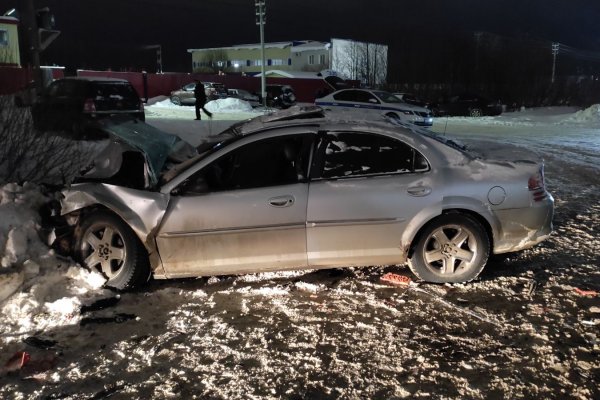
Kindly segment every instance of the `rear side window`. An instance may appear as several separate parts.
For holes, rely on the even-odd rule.
[[[358,101],[357,95],[357,91],[353,90],[347,90],[339,92],[333,95],[334,99],[340,101]]]
[[[425,158],[415,149],[401,141],[386,136],[371,134],[351,132],[329,133],[321,144],[321,165],[317,167],[321,172],[321,178],[337,178],[389,174],[420,172],[429,171],[429,166]]]
[[[97,100],[107,100],[111,99],[132,100],[138,100],[139,97],[132,86],[128,83],[114,82],[94,82],[92,85],[92,96]]]

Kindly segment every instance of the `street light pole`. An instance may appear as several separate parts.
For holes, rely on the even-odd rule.
[[[557,55],[559,51],[559,43],[552,43],[553,62],[552,71],[551,83],[553,84],[555,80],[556,61]]]
[[[260,26],[261,57],[261,94],[263,106],[266,107],[266,89],[265,66],[265,55],[264,32],[264,26],[266,22],[266,7],[265,0],[255,0],[255,6],[257,19],[256,23]]]

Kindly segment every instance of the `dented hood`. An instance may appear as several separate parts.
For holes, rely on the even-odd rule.
[[[128,171],[128,173],[143,176],[147,187],[154,187],[158,184],[161,172],[165,169],[168,160],[177,163],[182,162],[198,154],[193,146],[174,135],[165,132],[138,120],[107,120],[99,123],[98,128],[103,134],[109,137],[109,144],[99,153],[93,159],[91,164],[81,177],[85,178],[102,181],[118,174],[121,169],[125,152],[136,152],[142,155],[146,165],[138,171]]]

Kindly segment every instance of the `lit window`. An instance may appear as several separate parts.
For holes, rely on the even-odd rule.
[[[8,39],[9,41],[8,31],[6,30],[0,29],[0,46],[8,46]]]

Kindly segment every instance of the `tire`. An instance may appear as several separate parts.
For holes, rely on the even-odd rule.
[[[469,116],[472,117],[480,117],[482,116],[482,112],[481,109],[477,108],[474,108],[469,110]]]
[[[417,237],[412,254],[408,261],[409,267],[416,276],[425,281],[439,283],[448,283],[467,282],[476,278],[484,268],[490,253],[490,240],[483,226],[478,221],[465,214],[453,213],[443,215],[435,219],[425,226]]]
[[[172,98],[170,99],[173,104],[180,106],[182,105],[181,103],[181,99],[177,96],[172,96],[174,97],[170,97]]]
[[[119,290],[131,289],[142,285],[149,279],[150,273],[148,254],[139,239],[125,222],[114,214],[104,210],[82,215],[83,220],[78,227],[76,238],[76,256],[80,262],[91,270],[97,270],[107,278],[106,286]],[[107,233],[111,236],[105,237]]]
[[[386,114],[384,114],[388,117],[397,121],[402,121],[401,118],[395,113],[391,112]]]

